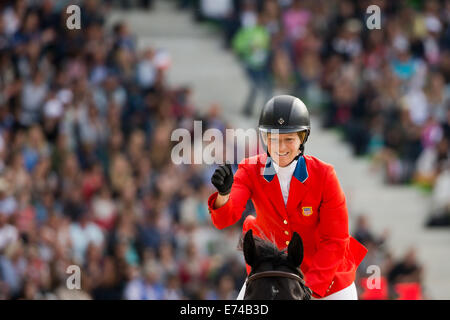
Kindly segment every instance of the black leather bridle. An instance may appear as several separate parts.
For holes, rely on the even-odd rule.
[[[263,278],[274,277],[287,278],[292,279],[298,281],[301,285],[307,292],[311,297],[312,293],[312,292],[310,288],[305,285],[305,282],[303,278],[302,278],[298,275],[290,272],[278,271],[266,271],[262,272],[256,273],[247,278],[246,283],[246,287],[252,281]]]
[[[305,285],[304,279],[303,279],[299,276],[295,274],[290,272],[278,271],[266,271],[262,272],[256,273],[250,276],[246,281],[247,286],[249,282],[262,278],[272,277],[276,277],[289,278],[298,281],[303,285]]]

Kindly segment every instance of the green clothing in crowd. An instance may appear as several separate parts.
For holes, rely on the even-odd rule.
[[[247,66],[253,69],[260,69],[265,66],[268,58],[270,45],[270,36],[267,30],[263,26],[255,25],[256,26],[241,28],[233,40],[233,49],[242,59]]]

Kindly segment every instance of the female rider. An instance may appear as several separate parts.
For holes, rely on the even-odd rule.
[[[304,258],[300,268],[304,275],[306,285],[312,290],[314,298],[337,299],[358,299],[354,282],[356,270],[368,250],[348,234],[348,215],[345,196],[338,181],[334,168],[329,164],[309,155],[304,155],[304,146],[310,133],[310,122],[308,109],[300,99],[288,95],[274,96],[268,101],[261,112],[258,129],[267,148],[267,152],[242,160],[234,176],[229,164],[218,167],[210,180],[218,191],[211,195],[207,201],[213,224],[220,229],[230,226],[239,220],[246,206],[247,200],[252,199],[256,212],[256,217],[248,216],[244,222],[243,233],[252,228],[254,235],[271,240],[281,250],[286,249],[293,232],[297,232],[303,240]],[[238,299],[243,297],[245,290],[245,283],[239,294]],[[247,265],[247,273],[251,269]]]

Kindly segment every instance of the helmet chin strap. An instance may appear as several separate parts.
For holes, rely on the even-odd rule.
[[[299,157],[304,155],[304,147],[305,149],[303,142],[300,146],[299,151],[300,149],[300,153],[295,157],[295,160],[298,160]]]
[[[299,149],[300,151],[300,152],[293,160],[293,161],[298,160],[300,156],[303,156],[304,149],[304,145],[302,143]]]

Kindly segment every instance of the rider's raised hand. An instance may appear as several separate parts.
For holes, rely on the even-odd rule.
[[[233,177],[233,172],[231,166],[231,164],[226,164],[218,167],[215,171],[211,179],[212,184],[215,186],[218,191],[220,195],[226,195],[230,193],[234,178]]]

